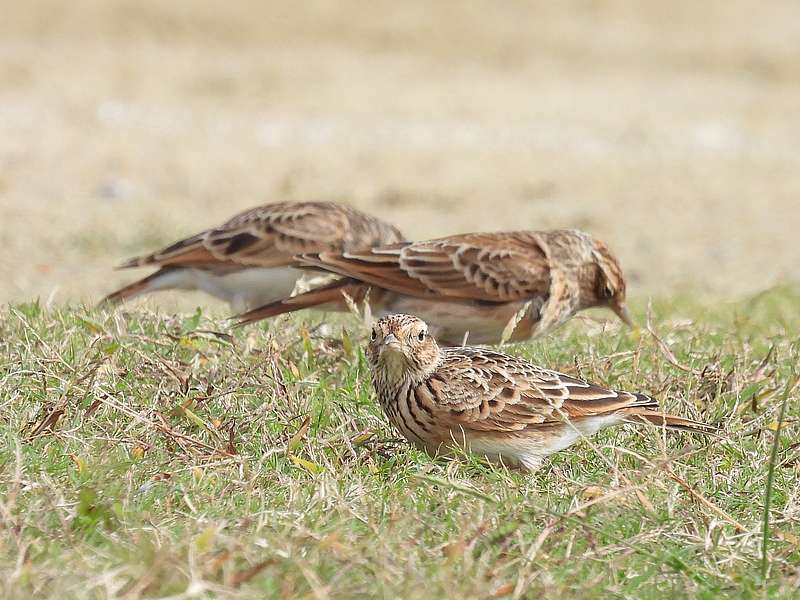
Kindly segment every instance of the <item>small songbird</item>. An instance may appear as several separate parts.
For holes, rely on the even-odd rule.
[[[117,303],[145,293],[169,289],[200,290],[230,303],[235,311],[239,312],[289,296],[303,273],[293,268],[297,264],[293,257],[299,253],[329,251],[341,252],[397,242],[405,239],[395,227],[350,207],[330,202],[283,202],[259,206],[238,214],[220,226],[179,241],[154,253],[130,259],[118,268],[149,266],[159,267],[158,271],[108,295],[102,303]]]
[[[432,332],[442,344],[461,345],[467,336],[470,343],[483,344],[523,340],[540,335],[567,321],[578,311],[593,307],[608,307],[630,326],[631,320],[626,305],[626,284],[619,262],[604,243],[579,230],[536,231],[461,234],[428,241],[399,243],[355,251],[326,251],[298,256],[298,262],[308,267],[340,275],[343,279],[312,291],[266,305],[239,316],[242,324],[305,308],[316,307],[326,310],[346,310],[343,291],[358,303],[367,298],[374,315],[410,312],[432,323]],[[512,333],[506,327],[514,321]]]
[[[434,455],[458,447],[507,465],[536,469],[545,457],[607,427],[622,423],[648,423],[669,428],[700,433],[714,433],[715,427],[688,419],[659,412],[658,400],[645,394],[611,390],[564,374],[539,367],[521,359],[479,347],[439,347],[424,321],[414,316],[398,314],[381,318],[373,326],[366,354],[379,403],[393,425],[412,443]]]

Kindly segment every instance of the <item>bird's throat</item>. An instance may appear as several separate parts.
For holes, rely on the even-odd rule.
[[[383,373],[383,377],[386,382],[390,384],[397,384],[404,381],[410,377],[410,366],[407,359],[402,352],[391,349],[388,349],[383,351],[380,357],[379,364],[380,369]]]

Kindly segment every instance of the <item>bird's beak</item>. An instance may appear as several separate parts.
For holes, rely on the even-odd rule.
[[[635,326],[629,311],[627,307],[624,303],[614,303],[611,307],[612,309],[623,322],[629,327],[634,328]]]
[[[390,349],[396,351],[401,351],[401,345],[400,341],[393,333],[389,333],[383,338],[382,345],[382,351]]]

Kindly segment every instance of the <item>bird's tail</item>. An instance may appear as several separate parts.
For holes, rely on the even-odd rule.
[[[369,288],[364,284],[351,279],[341,279],[298,295],[273,302],[251,310],[232,318],[237,321],[234,326],[238,327],[271,317],[308,308],[319,307],[329,311],[348,311],[348,305],[345,299],[345,294],[349,296],[354,302],[359,303],[363,301]]]
[[[621,411],[624,416],[624,422],[636,424],[642,424],[653,425],[670,429],[708,435],[718,435],[718,430],[715,426],[690,419],[673,415],[664,414],[650,408],[635,407]]]
[[[115,305],[146,293],[162,289],[162,279],[169,273],[170,269],[162,269],[150,275],[125,286],[109,294],[98,303],[98,306],[111,305]]]

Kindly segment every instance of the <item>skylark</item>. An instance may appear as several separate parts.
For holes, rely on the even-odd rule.
[[[622,423],[646,423],[699,433],[712,433],[716,428],[692,420],[660,412],[657,400],[645,394],[611,390],[564,374],[542,368],[512,356],[478,347],[439,347],[424,321],[414,316],[399,314],[383,317],[374,324],[366,354],[379,402],[392,424],[412,443],[432,454],[458,447],[508,465],[536,469],[545,457],[607,427]]]
[[[428,241],[396,243],[359,251],[325,251],[296,257],[301,264],[340,275],[343,279],[308,293],[277,301],[239,316],[241,325],[280,314],[311,307],[333,310],[346,310],[342,291],[358,302],[368,298],[373,314],[411,313],[419,315],[432,324],[432,333],[445,345],[461,345],[466,335],[471,343],[494,344],[505,338],[516,341],[540,335],[563,323],[580,310],[597,306],[610,308],[627,324],[632,324],[625,304],[626,283],[618,260],[602,242],[579,230],[537,231],[462,234]],[[515,320],[513,332],[507,332],[507,325]]]
[[[158,271],[108,295],[102,302],[117,303],[145,293],[168,289],[199,290],[229,302],[235,311],[241,311],[289,296],[303,273],[291,267],[297,264],[293,257],[299,253],[328,251],[341,252],[401,241],[404,237],[396,228],[350,207],[330,202],[283,202],[259,206],[236,215],[221,226],[198,233],[151,254],[130,259],[118,268],[149,266],[159,267]]]

